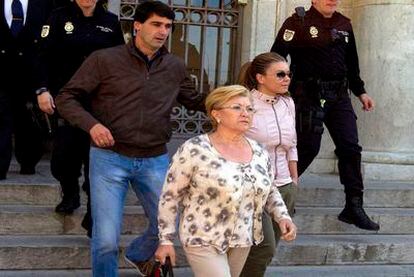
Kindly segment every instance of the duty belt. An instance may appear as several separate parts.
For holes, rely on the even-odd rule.
[[[348,83],[347,79],[342,79],[344,80],[327,81],[323,81],[317,80],[317,84],[318,84],[321,90],[328,91],[338,91],[342,89],[340,88],[346,88],[348,87]]]

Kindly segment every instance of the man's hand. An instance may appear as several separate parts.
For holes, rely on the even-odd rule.
[[[115,143],[114,139],[110,131],[103,125],[99,123],[98,123],[91,128],[89,132],[91,137],[96,146],[103,148],[113,146]]]
[[[281,238],[286,241],[291,241],[295,239],[296,237],[296,227],[294,223],[291,220],[287,219],[283,219],[278,223],[282,234]]]
[[[170,257],[171,262],[172,266],[175,266],[176,258],[175,250],[173,245],[159,245],[154,255],[155,259],[155,260],[159,261],[162,265],[165,264],[166,258],[166,257]]]
[[[358,97],[363,106],[364,107],[362,107],[364,111],[372,111],[374,109],[375,105],[374,100],[366,93],[364,93],[358,96]]]
[[[48,114],[51,115],[54,113],[55,106],[53,98],[50,93],[49,91],[46,91],[37,96],[37,100],[39,107],[43,112]]]

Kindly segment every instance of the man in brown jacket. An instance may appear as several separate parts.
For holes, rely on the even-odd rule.
[[[195,91],[190,79],[186,73],[184,61],[169,53],[163,45],[170,34],[174,18],[174,12],[166,5],[159,1],[141,3],[137,8],[134,20],[134,29],[136,35],[130,44],[97,51],[89,56],[78,71],[62,90],[56,100],[58,112],[72,124],[81,128],[90,134],[92,141],[90,153],[90,177],[93,226],[91,247],[93,272],[93,276],[118,276],[118,244],[121,230],[124,201],[130,183],[138,197],[149,220],[148,228],[142,236],[135,239],[126,251],[126,260],[136,267],[143,276],[148,275],[152,264],[151,259],[158,244],[157,214],[159,197],[169,162],[166,145],[171,136],[170,114],[176,100],[189,109],[203,109],[204,97]],[[82,104],[85,98],[89,99],[92,106],[87,111]]]

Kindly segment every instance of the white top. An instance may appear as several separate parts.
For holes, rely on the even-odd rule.
[[[14,0],[4,0],[4,15],[6,20],[9,27],[11,27],[12,19],[12,12],[11,8],[12,2]],[[24,16],[24,19],[23,24],[25,24],[27,15],[28,0],[20,0],[20,1],[22,4]]]

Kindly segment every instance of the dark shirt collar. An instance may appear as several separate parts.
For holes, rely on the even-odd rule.
[[[135,49],[137,53],[147,64],[154,60],[159,54],[159,50],[153,55],[152,59],[148,58],[148,56],[143,53],[139,48],[134,45],[135,47]]]
[[[139,48],[135,46],[134,39],[133,37],[132,39],[129,44],[130,44],[130,49],[131,49],[133,54],[134,54],[143,60],[146,64],[148,68],[150,68],[153,62],[159,57],[163,55],[168,53],[168,51],[165,46],[163,46],[153,55],[152,59],[149,59],[148,56],[143,53]]]

